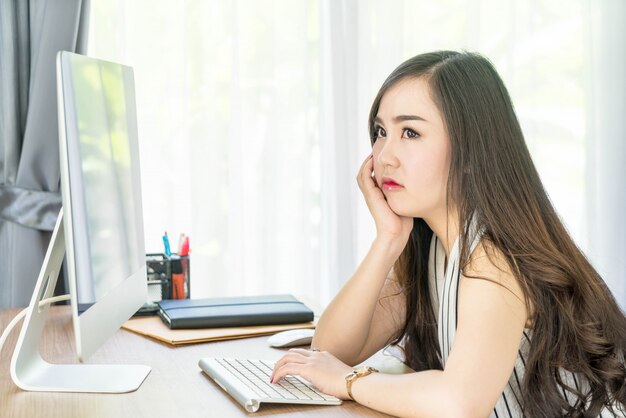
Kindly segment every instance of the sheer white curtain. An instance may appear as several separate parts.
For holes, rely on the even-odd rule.
[[[146,249],[162,252],[161,236],[166,229],[175,247],[179,233],[189,234],[191,242],[192,297],[289,292],[319,300],[320,265],[319,46],[319,15],[317,2],[269,1],[119,1],[93,1],[89,52],[94,56],[126,63],[135,67],[146,237]]]
[[[180,231],[192,236],[192,296],[293,292],[325,305],[353,271],[374,238],[374,227],[355,181],[356,171],[370,150],[366,124],[369,107],[382,81],[402,60],[433,49],[467,49],[481,52],[493,61],[510,90],[533,156],[551,197],[576,241],[587,251],[623,304],[626,300],[624,267],[626,232],[620,216],[626,212],[624,136],[625,66],[626,13],[620,0],[572,0],[565,5],[557,1],[504,2],[495,0],[385,1],[364,0],[268,1],[93,1],[89,52],[94,56],[134,65],[137,88],[147,248],[159,252],[163,230],[167,229],[175,244]]]
[[[626,208],[626,26],[626,2],[618,0],[605,0],[594,5],[589,14],[591,32],[589,61],[588,100],[586,107],[589,119],[586,162],[587,163],[585,196],[587,213],[586,221],[587,239],[585,243],[590,257],[613,291],[622,307],[626,309]]]

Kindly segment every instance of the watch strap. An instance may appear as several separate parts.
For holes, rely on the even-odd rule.
[[[357,379],[368,375],[374,372],[378,372],[378,370],[370,366],[364,366],[366,367],[359,368],[354,370],[345,377],[347,393],[350,399],[354,401],[352,393],[352,385]]]

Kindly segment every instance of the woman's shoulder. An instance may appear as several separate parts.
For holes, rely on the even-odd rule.
[[[476,246],[469,256],[467,261],[464,266],[463,273],[466,277],[477,276],[486,278],[504,284],[518,282],[511,266],[502,250],[491,243],[483,239]]]
[[[464,270],[473,272],[474,273],[489,273],[499,275],[510,276],[514,275],[503,252],[491,242],[486,240],[483,238],[476,246],[469,256]]]
[[[463,278],[484,280],[498,286],[503,290],[505,297],[521,302],[525,303],[526,299],[523,287],[523,283],[515,273],[511,264],[503,251],[490,242],[482,239],[470,255],[462,271]]]

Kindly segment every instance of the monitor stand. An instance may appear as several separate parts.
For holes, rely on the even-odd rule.
[[[126,393],[138,389],[150,371],[150,367],[143,365],[99,365],[77,364],[49,364],[40,355],[40,341],[49,305],[40,306],[40,301],[52,297],[65,253],[65,240],[63,228],[63,214],[61,208],[44,260],[11,362],[11,376],[15,384],[23,390],[32,391],[112,393]],[[76,303],[76,296],[72,295],[72,303]]]

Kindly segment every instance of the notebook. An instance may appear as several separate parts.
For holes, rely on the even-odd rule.
[[[160,301],[158,314],[166,325],[172,329],[186,329],[232,327],[301,323],[313,321],[314,316],[313,311],[304,304],[291,295],[267,295],[263,296],[192,299],[164,300]]]
[[[204,328],[188,329],[171,329],[165,325],[161,319],[156,316],[133,317],[122,326],[126,330],[170,344],[177,346],[182,345],[216,341],[246,338],[273,334],[277,332],[294,329],[307,328],[315,328],[315,322],[310,322],[298,324],[269,325],[261,326],[239,327]]]

